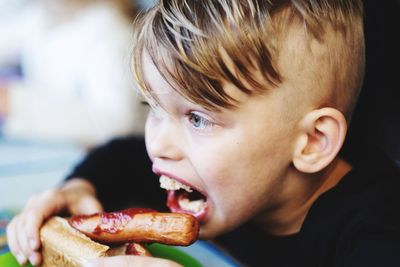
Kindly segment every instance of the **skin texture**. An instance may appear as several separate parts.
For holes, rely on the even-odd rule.
[[[280,87],[261,96],[250,97],[240,92],[232,84],[226,83],[225,90],[241,103],[238,109],[219,112],[210,112],[178,95],[162,77],[146,54],[144,54],[144,73],[152,89],[156,92],[161,107],[150,112],[146,126],[146,144],[149,155],[153,162],[153,168],[165,173],[169,173],[202,192],[206,192],[209,211],[202,223],[200,238],[210,238],[223,233],[255,217],[262,222],[267,231],[279,235],[292,233],[298,230],[314,196],[323,185],[321,181],[330,180],[329,184],[335,184],[339,178],[327,171],[315,174],[333,161],[343,141],[346,128],[346,121],[341,113],[333,109],[319,109],[315,112],[307,105],[298,104],[296,110],[292,109],[290,97],[293,93],[291,86],[291,79]],[[308,179],[304,176],[315,176],[319,178]],[[298,85],[306,78],[297,79]],[[311,163],[309,154],[314,159]],[[340,167],[344,161],[339,160]],[[293,165],[295,157],[297,165]],[[313,173],[305,175],[305,171]],[[288,70],[292,70],[288,64]]]
[[[315,84],[315,72],[319,69],[317,64],[310,64],[303,58],[294,58],[288,46],[287,50],[283,49],[278,63],[285,79],[277,88],[273,88],[263,95],[253,96],[244,95],[229,82],[225,83],[224,90],[239,102],[238,109],[211,112],[177,94],[162,77],[146,54],[143,55],[145,77],[156,94],[161,107],[151,111],[146,124],[146,146],[155,170],[169,174],[207,195],[208,212],[201,222],[200,238],[212,238],[234,228],[247,221],[254,220],[267,232],[277,235],[285,235],[299,231],[308,210],[317,197],[337,184],[351,166],[339,158],[337,154],[343,143],[347,128],[346,120],[342,113],[333,107],[323,106],[326,100],[319,97],[321,90],[326,90],[328,81],[321,78]],[[59,191],[42,194],[31,202],[17,218],[13,220],[8,228],[11,249],[14,255],[21,255],[20,262],[25,262],[29,258],[37,257],[35,262],[40,262],[39,246],[37,232],[44,219],[64,208],[77,212],[76,206],[86,199],[94,200],[93,191],[78,190],[81,185],[70,191],[84,192],[89,198],[78,197],[73,200],[60,196]],[[159,259],[123,256],[103,259],[91,262],[89,266],[154,266],[177,266],[176,263]],[[30,238],[34,241],[33,249],[28,246]],[[313,51],[320,51],[317,45]],[[35,222],[27,224],[27,220]],[[305,72],[304,66],[308,66]]]

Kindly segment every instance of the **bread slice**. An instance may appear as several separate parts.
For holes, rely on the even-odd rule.
[[[43,258],[42,267],[58,266],[73,267],[77,267],[82,266],[84,261],[90,259],[101,257],[105,257],[113,255],[124,255],[126,250],[126,245],[122,246],[111,248],[109,246],[98,243],[92,240],[69,225],[68,221],[63,218],[55,216],[48,220],[43,226],[40,231],[40,236],[42,244],[42,254]]]

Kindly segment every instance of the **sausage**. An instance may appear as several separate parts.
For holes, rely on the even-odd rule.
[[[133,243],[128,243],[126,247],[125,255],[145,256],[151,257],[152,256],[151,254],[146,248],[143,244],[135,243],[131,242]]]
[[[195,242],[198,237],[199,229],[199,223],[195,217],[189,214],[171,213],[163,213],[148,209],[133,208],[120,211],[105,213],[97,213],[90,215],[79,215],[71,217],[69,220],[70,225],[83,233],[95,241],[107,243],[122,243],[129,242],[144,243],[155,242],[170,245],[187,246]]]
[[[131,242],[132,243],[128,243],[121,245],[120,244],[113,246],[107,247],[108,249],[105,253],[106,256],[113,256],[128,255],[143,256],[147,256],[151,257],[152,256],[144,244],[135,243]],[[93,240],[90,241],[94,242]],[[95,243],[98,244],[100,243]]]

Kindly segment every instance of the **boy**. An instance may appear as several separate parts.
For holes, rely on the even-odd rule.
[[[25,209],[8,227],[10,249],[22,262],[31,261],[38,263],[40,259],[37,230],[45,218],[66,208],[73,214],[102,210],[94,191],[102,199],[110,199],[113,194],[141,201],[146,197],[160,199],[154,189],[144,195],[144,187],[154,188],[146,170],[149,165],[166,189],[171,182],[181,188],[190,187],[191,193],[181,190],[169,190],[167,204],[172,211],[190,213],[196,216],[201,223],[200,237],[204,239],[214,238],[242,262],[251,266],[398,266],[400,259],[396,256],[399,245],[399,209],[393,205],[398,199],[395,188],[399,184],[396,169],[383,158],[372,155],[351,162],[337,155],[344,142],[348,123],[361,86],[364,66],[363,15],[360,1],[183,1],[159,2],[140,19],[134,50],[134,73],[152,109],[146,124],[146,147],[151,163],[141,157],[144,148],[138,140],[116,141],[94,151],[73,173],[70,180],[60,189],[47,192],[32,199]],[[91,262],[92,266],[146,266],[151,265],[176,266],[174,262],[138,257],[116,257]],[[127,172],[136,179],[127,187],[124,177]],[[123,157],[130,150],[133,157]]]

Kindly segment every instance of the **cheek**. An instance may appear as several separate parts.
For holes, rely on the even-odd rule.
[[[146,142],[151,138],[152,132],[152,128],[151,123],[149,117],[149,115],[146,120],[145,126],[145,130],[144,134]]]
[[[246,162],[240,161],[227,165],[225,161],[218,157],[210,157],[210,161],[215,162],[215,167],[208,166],[203,168],[200,175],[203,175],[203,181],[206,185],[206,190],[209,195],[209,199],[213,208],[212,219],[209,227],[218,232],[223,232],[229,230],[246,221],[265,208],[272,202],[268,196],[271,188],[268,184],[267,176],[263,175],[266,170],[260,170],[264,173],[258,172]]]
[[[145,127],[145,133],[144,133],[146,149],[147,152],[149,157],[150,157],[151,161],[153,161],[153,158],[150,152],[150,148],[149,150],[151,139],[152,141],[155,133],[156,124],[154,118],[151,117],[151,115],[148,115],[146,120]]]
[[[192,154],[193,156],[191,157],[192,165],[195,169],[198,175],[201,179],[204,187],[207,192],[212,195],[218,196],[223,190],[229,186],[229,172],[232,166],[231,163],[233,160],[230,154],[226,154],[224,150],[217,144],[209,144],[208,145],[204,144],[200,146],[196,146],[196,150]]]
[[[145,136],[147,139],[147,135],[151,133],[152,128],[154,128],[154,116],[152,115],[152,111],[149,111],[149,112],[146,119],[145,126]]]
[[[229,206],[239,197],[244,197],[249,192],[244,187],[248,178],[255,175],[251,172],[254,169],[252,168],[253,160],[242,156],[244,155],[236,145],[227,147],[214,144],[207,149],[203,146],[201,151],[197,151],[196,155],[202,155],[192,159],[196,162],[192,162],[198,174],[201,178],[205,188],[209,194],[211,199],[219,206]],[[257,178],[249,182],[259,181]]]
[[[225,144],[231,144],[227,146],[222,142],[218,142],[211,146],[207,152],[204,152],[207,148],[203,145],[202,151],[198,151],[197,155],[204,155],[196,158],[197,171],[202,179],[206,189],[212,199],[218,207],[225,209],[225,212],[231,211],[231,207],[244,209],[240,212],[246,213],[246,206],[249,201],[256,203],[261,203],[260,199],[265,200],[267,195],[271,195],[270,192],[273,191],[279,177],[283,176],[282,172],[288,164],[286,156],[274,145],[256,142],[252,143],[251,142],[241,143],[232,139]]]

